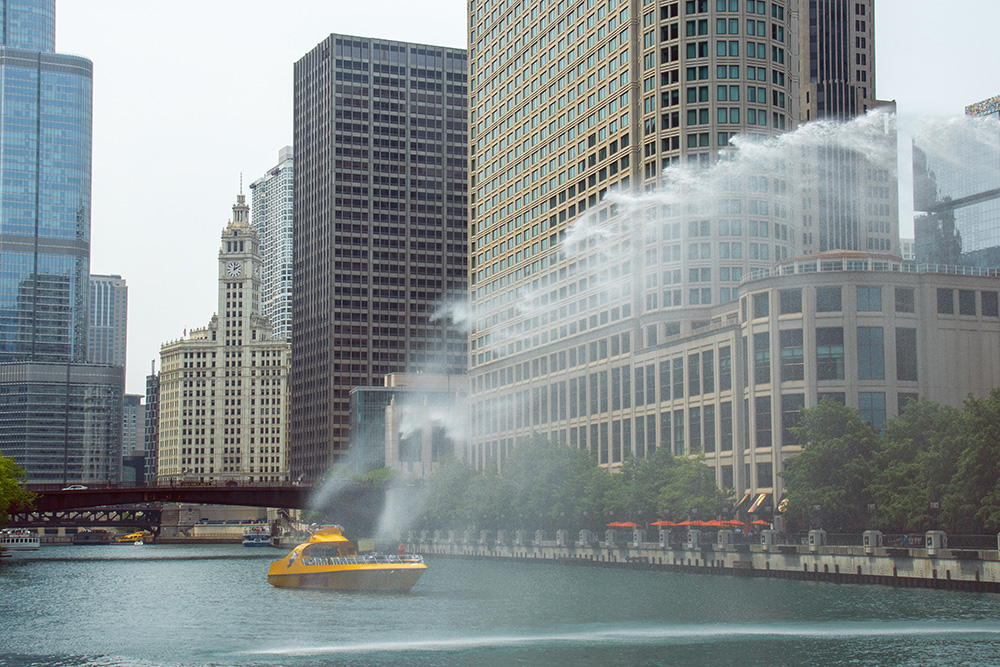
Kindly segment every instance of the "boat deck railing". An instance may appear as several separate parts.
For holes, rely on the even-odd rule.
[[[369,554],[349,557],[317,558],[307,558],[302,560],[303,564],[307,566],[320,565],[352,565],[375,564],[410,564],[423,563],[423,557],[415,554],[399,555]]]

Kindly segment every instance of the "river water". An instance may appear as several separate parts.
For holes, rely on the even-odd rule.
[[[266,584],[267,565],[285,552],[232,545],[45,546],[38,552],[18,554],[0,564],[0,665],[76,666],[311,665],[501,666],[516,665],[738,665],[743,666],[804,665],[1000,665],[1000,595],[613,569],[594,566],[428,558],[429,569],[410,594],[372,594],[280,589]]]

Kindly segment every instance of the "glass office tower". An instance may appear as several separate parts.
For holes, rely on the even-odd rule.
[[[124,376],[122,367],[88,364],[92,109],[92,62],[82,57],[55,54],[55,0],[0,0],[0,450],[26,469],[29,482],[50,483],[117,481],[121,475],[121,428]]]
[[[88,324],[87,318],[90,241],[92,63],[84,58],[54,53],[54,0],[24,0],[3,2],[0,56],[0,235],[0,362],[23,361],[85,362],[87,354]]]

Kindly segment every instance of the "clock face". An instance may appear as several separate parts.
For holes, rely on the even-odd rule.
[[[227,267],[227,273],[229,277],[237,277],[241,275],[242,271],[242,265],[239,263],[234,261],[229,263]]]

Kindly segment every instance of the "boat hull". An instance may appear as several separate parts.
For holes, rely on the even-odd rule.
[[[426,565],[419,563],[415,564],[339,566],[320,566],[287,573],[279,572],[273,566],[267,577],[267,582],[277,587],[323,589],[349,591],[387,591],[406,592],[411,590],[426,569]]]

